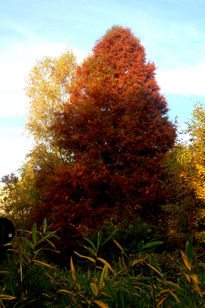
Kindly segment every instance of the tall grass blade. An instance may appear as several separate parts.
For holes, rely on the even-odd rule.
[[[86,250],[87,250],[93,255],[96,257],[97,256],[97,252],[93,249],[91,247],[83,246]]]
[[[102,247],[113,238],[117,231],[118,230],[114,230],[107,238],[101,245],[101,247]]]
[[[12,300],[16,299],[16,297],[4,294],[0,294],[0,299],[3,300]]]
[[[22,239],[33,251],[34,247],[34,246],[32,242],[27,238],[22,237]]]
[[[97,297],[98,293],[98,289],[96,284],[93,282],[91,282],[90,285],[92,292],[95,297]]]
[[[156,241],[152,242],[149,242],[142,247],[141,250],[155,247],[160,245],[163,244],[163,241]]]
[[[98,233],[97,244],[97,252],[99,250],[101,242],[102,234],[102,232],[100,232]]]
[[[46,217],[43,221],[43,233],[45,233],[47,229],[47,222]]]
[[[161,306],[168,297],[169,296],[166,296],[162,297],[159,301],[156,306],[157,308]]]
[[[188,260],[187,255],[182,251],[181,250],[181,254],[185,265],[188,270],[191,271],[191,265]]]
[[[115,302],[117,302],[117,297],[116,293],[113,288],[112,285],[109,280],[105,279],[104,281],[108,291],[109,291],[109,293],[114,301]]]
[[[90,260],[91,262],[96,263],[95,259],[94,258],[82,255],[75,251],[74,252],[75,254],[82,258],[84,258]]]
[[[192,234],[189,240],[189,241],[186,242],[186,246],[185,249],[187,258],[190,264],[191,264],[193,257],[193,236]]]
[[[72,258],[71,256],[70,261],[71,273],[73,281],[76,282],[76,279],[75,270]]]
[[[95,252],[96,252],[97,249],[95,245],[90,239],[86,238],[84,238],[92,247]]]
[[[35,263],[40,264],[49,268],[54,269],[57,267],[52,265],[51,265],[45,262],[33,259],[32,261]]]
[[[32,227],[32,240],[34,244],[35,246],[37,242],[37,225],[35,222]]]
[[[121,245],[114,239],[113,240],[113,241],[116,245],[121,251],[122,255],[123,254],[129,259],[128,255],[125,253],[125,251]]]
[[[97,304],[99,307],[104,308],[109,308],[109,306],[107,304],[100,300],[94,300],[93,302]]]
[[[162,273],[159,272],[155,267],[150,264],[146,262],[145,262],[147,265],[157,273],[160,275],[161,278],[163,276]]]
[[[101,274],[99,285],[100,288],[103,288],[104,286],[104,279],[107,278],[108,272],[108,268],[105,264]]]
[[[110,264],[105,260],[101,258],[98,258],[96,259],[100,261],[105,265],[114,273],[115,273]]]

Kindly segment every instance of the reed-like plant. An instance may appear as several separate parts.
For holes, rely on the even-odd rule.
[[[51,291],[52,287],[47,278],[47,269],[54,269],[54,266],[47,263],[44,256],[45,251],[49,250],[56,251],[55,246],[51,239],[54,238],[58,238],[55,232],[50,232],[45,219],[42,228],[38,231],[36,224],[33,225],[31,231],[23,230],[17,230],[17,234],[18,234],[12,243],[13,249],[10,249],[10,254],[7,255],[7,260],[0,266],[1,286],[0,303],[1,307],[36,307],[39,302],[42,306],[47,300],[47,296],[46,294],[47,290]]]
[[[204,262],[203,264],[191,267],[192,260],[197,260],[196,251],[193,247],[192,238],[186,243],[185,252],[182,252],[182,259],[176,275],[176,281],[169,280],[166,273],[163,273],[160,266],[157,261],[153,256],[152,249],[162,243],[157,241],[144,244],[135,256],[127,254],[122,246],[114,238],[113,240],[120,251],[120,255],[118,263],[112,265],[99,256],[101,235],[99,233],[96,245],[92,240],[86,239],[90,246],[83,246],[90,253],[87,255],[76,253],[79,257],[89,261],[93,264],[93,269],[87,272],[87,278],[82,281],[78,279],[78,275],[71,258],[70,264],[71,278],[73,282],[71,289],[60,289],[58,292],[65,295],[66,294],[77,307],[95,307],[109,308],[120,307],[118,308],[131,307],[203,307],[204,299],[204,275],[199,275],[195,272],[199,266],[204,266]]]
[[[157,240],[146,243],[140,242],[135,254],[129,252],[117,241],[113,232],[105,238],[99,232],[95,242],[89,238],[85,238],[84,252],[75,252],[77,259],[70,258],[70,268],[63,269],[48,263],[45,252],[50,249],[55,251],[55,247],[52,242],[52,238],[57,238],[55,232],[50,232],[45,220],[43,226],[39,231],[34,223],[31,232],[22,231],[13,244],[13,256],[8,256],[8,260],[1,265],[0,307],[32,307],[42,307],[57,308],[61,307],[94,308],[121,308],[174,307],[178,308],[185,307],[195,308],[204,307],[205,291],[205,275],[203,258],[204,254],[198,253],[200,243],[194,247],[192,237],[186,243],[185,250],[181,252],[181,258],[175,263],[176,273],[170,277],[169,273],[163,271],[160,263],[160,259],[154,249],[163,243]],[[101,252],[109,247],[108,243],[113,243],[119,252],[117,261],[111,263],[101,257]],[[86,262],[78,262],[78,257]]]

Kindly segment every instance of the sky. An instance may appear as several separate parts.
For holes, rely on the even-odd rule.
[[[21,167],[26,155],[32,147],[32,138],[28,136],[24,128],[28,112],[29,103],[24,91],[25,81],[36,60],[46,56],[58,56],[68,49],[73,51],[80,63],[89,54],[97,41],[114,25],[128,27],[141,42],[145,49],[148,61],[154,62],[156,66],[156,77],[162,93],[166,97],[169,109],[169,117],[171,121],[178,120],[179,131],[185,127],[185,123],[190,120],[194,105],[199,102],[205,105],[205,88],[204,84],[205,60],[205,0],[85,0],[37,0],[33,1],[25,0],[0,0],[0,142],[1,146],[0,153],[0,178],[5,175],[16,171]]]

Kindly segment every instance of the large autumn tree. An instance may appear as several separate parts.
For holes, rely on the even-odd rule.
[[[77,74],[70,88],[71,97],[69,102],[64,104],[63,112],[56,115],[52,127],[53,137],[58,145],[70,159],[57,167],[54,172],[46,175],[39,170],[37,185],[44,193],[33,214],[33,220],[39,220],[46,216],[61,230],[64,237],[68,234],[68,238],[74,234],[82,231],[87,227],[96,227],[112,215],[126,215],[147,208],[150,212],[159,200],[159,181],[161,173],[161,163],[164,158],[164,154],[173,146],[176,134],[175,127],[167,118],[167,104],[165,98],[160,94],[158,85],[155,79],[155,65],[146,61],[145,52],[139,40],[127,29],[120,27],[113,27],[96,44],[91,55],[78,67]]]

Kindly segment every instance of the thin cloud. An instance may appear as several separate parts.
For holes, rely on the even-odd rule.
[[[0,143],[5,146],[1,147],[0,156],[1,165],[0,174],[0,179],[5,175],[14,172],[16,173],[21,166],[25,158],[27,153],[28,153],[32,146],[32,142],[31,138],[27,138],[22,136],[22,131],[18,129],[15,128],[14,127],[12,131],[10,127],[10,134],[6,134],[4,137],[1,133],[0,138]]]
[[[184,68],[179,68],[167,70],[160,70],[157,72],[157,76],[156,76],[162,92],[165,93],[185,95],[205,95],[204,78],[205,66],[205,62],[202,62],[195,66]]]

